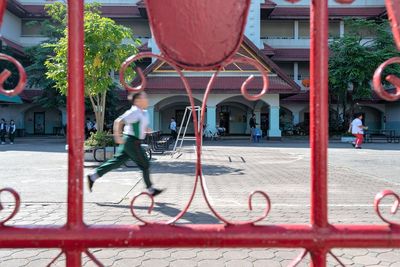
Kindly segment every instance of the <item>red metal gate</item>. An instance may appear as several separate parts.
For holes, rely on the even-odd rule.
[[[396,199],[391,212],[396,213],[399,206],[400,197],[389,189],[378,194],[375,199],[375,210],[385,224],[379,225],[333,225],[328,223],[327,190],[328,105],[328,0],[311,0],[311,30],[310,134],[311,154],[311,225],[281,225],[257,226],[253,224],[266,217],[270,208],[270,202],[267,194],[258,190],[249,195],[249,206],[251,210],[253,194],[260,194],[266,198],[266,208],[262,217],[254,221],[246,222],[232,222],[225,219],[214,210],[209,200],[201,167],[201,144],[200,140],[202,129],[197,129],[196,116],[193,117],[197,141],[197,163],[195,177],[196,181],[193,195],[199,183],[206,202],[211,210],[224,224],[220,225],[173,225],[190,207],[193,196],[182,212],[169,222],[148,222],[136,216],[134,205],[135,200],[145,193],[135,197],[132,202],[131,212],[145,225],[104,226],[94,226],[83,224],[83,150],[84,132],[82,126],[84,122],[84,61],[83,0],[68,0],[68,23],[69,31],[68,60],[69,65],[68,80],[69,87],[68,100],[68,204],[67,225],[60,227],[27,227],[7,226],[6,222],[18,212],[20,201],[18,193],[9,188],[0,189],[0,194],[6,191],[15,197],[15,209],[7,218],[0,222],[0,248],[59,248],[65,253],[67,266],[81,266],[81,255],[85,252],[96,264],[102,265],[88,250],[89,248],[148,247],[254,247],[304,248],[304,252],[292,262],[294,266],[310,253],[313,266],[325,266],[328,253],[339,261],[330,250],[334,248],[400,248],[400,225],[383,217],[380,211],[380,201],[389,195]],[[132,89],[123,79],[123,73],[130,63],[141,58],[150,56],[165,60],[179,73],[187,91],[192,107],[194,103],[189,84],[181,72],[181,68],[196,70],[215,70],[215,74],[210,79],[203,102],[204,106],[219,71],[225,66],[233,62],[252,64],[263,74],[264,87],[260,95],[250,95],[246,88],[253,77],[249,77],[243,84],[241,91],[246,98],[252,100],[258,99],[268,89],[268,79],[261,66],[247,58],[233,57],[243,39],[243,31],[248,11],[250,0],[212,0],[198,1],[194,0],[168,1],[168,8],[187,12],[191,10],[197,10],[197,22],[178,31],[174,26],[185,25],[176,18],[171,19],[168,12],[159,8],[166,8],[165,1],[146,0],[153,34],[163,55],[155,55],[146,53],[129,58],[123,65],[121,71],[121,81],[129,91],[143,90],[147,83],[142,72],[138,72],[142,79],[142,86]],[[392,75],[385,78],[396,87],[396,94],[389,94],[380,83],[383,69],[389,64],[400,63],[400,58],[393,58],[382,64],[374,76],[374,86],[377,93],[386,100],[400,100],[400,79]],[[396,0],[386,0],[387,9],[398,49],[400,49],[400,3]],[[7,95],[16,95],[22,91],[27,78],[21,65],[12,58],[2,54],[0,59],[12,62],[17,66],[20,73],[20,83],[14,90],[6,91],[1,86],[0,93]],[[213,41],[208,31],[216,22],[220,23],[216,34],[221,34],[224,44],[214,45],[216,51],[208,51],[204,54],[201,46]],[[187,49],[184,41],[187,36],[194,39],[198,48],[198,53]],[[5,11],[6,0],[0,0],[0,21]],[[0,76],[1,85],[9,77],[10,73],[5,70]],[[196,6],[197,2],[213,4],[212,9],[207,9],[207,4]],[[229,9],[229,16],[221,16],[218,12]],[[350,3],[354,0],[335,0],[340,3]],[[204,108],[200,118],[204,121]],[[190,35],[195,29],[197,36]]]

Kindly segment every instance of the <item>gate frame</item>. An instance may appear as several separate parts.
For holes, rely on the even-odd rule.
[[[328,0],[311,0],[310,11],[311,26],[310,87],[310,129],[311,163],[311,223],[303,225],[256,225],[252,222],[242,223],[233,223],[220,218],[226,224],[200,225],[185,224],[180,225],[153,223],[148,222],[144,225],[86,225],[83,220],[83,151],[84,131],[81,126],[84,122],[84,38],[83,17],[84,7],[83,0],[68,0],[68,38],[74,42],[68,42],[68,76],[69,92],[67,97],[68,125],[68,196],[67,223],[63,226],[9,226],[3,225],[18,212],[20,201],[18,193],[9,188],[1,189],[0,193],[9,191],[15,198],[15,208],[11,215],[0,223],[0,248],[60,248],[61,252],[52,263],[64,252],[67,266],[82,266],[82,252],[101,267],[100,262],[89,252],[89,248],[166,247],[216,247],[303,248],[304,250],[292,264],[296,266],[309,252],[311,256],[311,266],[326,266],[327,254],[331,255],[340,263],[339,259],[330,250],[334,248],[400,248],[400,225],[384,218],[380,212],[379,205],[381,200],[389,195],[396,198],[392,211],[396,213],[399,203],[400,197],[390,190],[386,190],[378,194],[375,199],[375,209],[378,215],[386,224],[378,225],[349,225],[343,224],[335,225],[328,223],[327,158],[328,136]],[[380,92],[380,80],[383,69],[389,64],[400,62],[398,58],[379,68],[374,77],[374,84],[377,92],[385,99],[387,92]],[[400,4],[395,4],[395,0],[386,0],[389,16],[392,21],[399,18]],[[20,84],[17,91],[6,92],[1,88],[0,93],[9,95],[21,92]],[[6,0],[0,0],[0,10],[4,12]],[[400,86],[392,76],[390,80],[400,92]],[[196,184],[201,172],[201,163],[199,159],[199,168],[196,174]],[[269,201],[268,196],[263,192],[255,192],[250,196],[249,203],[251,208],[251,197],[256,193],[261,193]],[[3,72],[0,76],[1,85],[7,77]],[[216,76],[213,76],[207,89],[209,91]],[[337,2],[348,3],[353,0],[337,0]],[[20,69],[22,84],[24,76]],[[213,210],[206,197],[207,205]],[[202,150],[197,150],[199,158]],[[394,100],[394,96],[390,95],[390,100]],[[293,3],[297,0],[287,0]]]

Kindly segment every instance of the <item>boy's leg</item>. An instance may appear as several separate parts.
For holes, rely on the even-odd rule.
[[[15,143],[14,142],[15,133],[10,133],[10,134],[9,138],[11,143]]]
[[[125,143],[129,146],[127,147],[126,151],[130,159],[135,162],[142,171],[143,173],[143,178],[146,185],[146,188],[151,188],[152,184],[150,178],[150,173],[149,169],[150,165],[149,161],[139,141],[135,140],[129,142]]]
[[[100,177],[101,177],[108,172],[114,169],[119,167],[121,165],[127,160],[128,160],[128,156],[125,152],[125,144],[119,146],[118,151],[114,157],[106,162],[104,163],[95,170],[95,171],[99,178]]]

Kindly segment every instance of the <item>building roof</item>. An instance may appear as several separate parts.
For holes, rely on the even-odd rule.
[[[27,15],[27,11],[26,10],[22,4],[16,0],[7,0],[7,10],[11,11],[10,12],[18,17],[23,17]]]
[[[266,68],[270,75],[269,76],[270,83],[268,92],[275,93],[295,93],[300,91],[300,86],[296,83],[269,58],[246,37],[245,38],[237,55],[255,59]],[[156,90],[184,90],[184,87],[180,79],[176,74],[173,69],[164,62],[157,60],[145,69],[144,73],[147,77],[147,88],[149,91]],[[226,67],[216,81],[214,87],[215,90],[234,91],[238,92],[242,84],[249,74],[259,73],[254,67],[238,63]],[[200,77],[187,77],[193,90],[204,90],[210,77],[210,73]],[[261,90],[262,86],[262,80],[259,76],[251,83],[251,87],[255,90]],[[132,84],[137,87],[140,83],[140,78],[136,77]]]
[[[376,17],[382,15],[387,9],[383,6],[381,7],[374,7],[352,8],[329,8],[329,17],[332,18],[353,17],[364,18]],[[277,6],[270,14],[269,18],[276,19],[301,18],[308,19],[310,16],[310,9],[307,7],[281,7]]]
[[[299,49],[294,48],[290,49],[273,49],[274,53],[272,57],[272,60],[277,61],[309,61],[310,57],[310,49]]]
[[[138,6],[130,5],[123,6],[119,5],[120,6],[101,5],[100,10],[104,16],[112,18],[128,18],[141,17]],[[24,9],[26,10],[26,14],[22,17],[46,17],[47,15],[44,8],[44,5],[23,5]]]
[[[28,102],[32,102],[34,98],[42,95],[43,94],[43,90],[39,89],[24,89],[19,95],[23,101]]]
[[[12,41],[8,39],[3,36],[0,36],[0,40],[1,40],[3,44],[1,45],[5,45],[9,47],[14,52],[19,55],[25,55],[25,51],[23,46]]]

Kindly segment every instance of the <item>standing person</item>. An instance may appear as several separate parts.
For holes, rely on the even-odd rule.
[[[174,117],[171,118],[170,126],[171,134],[174,140],[178,139],[177,138],[177,125]]]
[[[85,124],[85,131],[86,139],[90,137],[90,133],[92,129],[93,126],[91,120],[90,122],[90,118],[87,118]]]
[[[6,140],[5,137],[6,139],[7,130],[7,126],[6,122],[4,118],[2,118],[0,124],[0,136],[1,144],[4,145]]]
[[[148,100],[146,92],[141,92],[130,96],[128,98],[132,103],[132,107],[114,121],[114,139],[116,143],[120,145],[117,152],[114,157],[103,164],[92,173],[87,176],[87,181],[91,192],[95,181],[110,171],[118,167],[125,162],[130,159],[136,163],[143,173],[143,177],[148,193],[154,196],[161,194],[162,190],[154,188],[150,179],[149,165],[149,161],[144,151],[141,146],[142,141],[145,139],[148,129],[149,119],[146,109],[148,106]],[[121,133],[123,127],[123,134]]]
[[[14,120],[11,120],[10,123],[9,130],[8,130],[10,142],[10,144],[14,144],[15,133],[16,131],[16,126]]]
[[[254,113],[253,113],[251,118],[250,119],[249,124],[251,132],[250,137],[250,141],[254,140],[253,139],[255,129],[257,124],[256,121],[256,117]]]
[[[355,119],[351,122],[351,126],[352,134],[356,137],[355,148],[360,150],[363,142],[364,133],[364,129],[367,129],[367,127],[363,125],[362,121],[363,117],[364,116],[360,113],[358,113],[357,115],[356,113]]]

